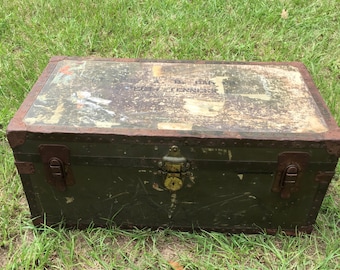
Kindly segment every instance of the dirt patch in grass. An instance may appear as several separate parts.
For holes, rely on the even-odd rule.
[[[0,247],[0,268],[2,268],[6,265],[7,261],[7,251],[8,253],[7,249],[8,249],[3,243]]]

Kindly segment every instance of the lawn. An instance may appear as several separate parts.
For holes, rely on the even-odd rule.
[[[82,231],[51,228],[45,227],[37,229],[32,226],[28,206],[6,137],[6,129],[9,121],[52,56],[56,55],[189,60],[266,61],[301,61],[306,65],[336,120],[340,125],[340,11],[339,0],[316,0],[311,1],[293,0],[213,1],[189,0],[136,1],[110,0],[97,1],[63,0],[2,0],[0,12],[0,209],[0,268],[9,269],[230,269],[333,269],[340,265],[340,199],[339,168],[323,204],[312,234],[287,237],[282,234],[274,236],[264,235],[227,235],[213,232],[189,233],[166,230],[155,231],[88,228]]]

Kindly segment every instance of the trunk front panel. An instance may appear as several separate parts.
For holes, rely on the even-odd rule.
[[[169,145],[162,144],[156,145],[139,143],[139,145],[125,144],[96,144],[68,143],[71,155],[70,162],[75,184],[66,187],[66,191],[59,191],[46,180],[45,169],[40,156],[32,151],[42,145],[37,141],[29,141],[21,149],[31,150],[31,155],[16,153],[17,160],[33,161],[35,172],[23,181],[29,181],[34,196],[28,197],[34,217],[45,217],[49,225],[63,221],[69,225],[85,225],[93,223],[102,226],[113,224],[124,226],[153,227],[169,227],[186,229],[197,228],[230,231],[237,228],[257,231],[261,228],[276,229],[280,227],[292,230],[296,227],[312,225],[316,216],[313,206],[319,204],[315,201],[320,188],[324,193],[328,184],[315,181],[319,170],[333,171],[335,164],[330,159],[325,150],[321,148],[312,150],[302,149],[289,149],[296,152],[307,151],[311,157],[298,184],[298,190],[285,199],[281,198],[280,193],[272,191],[278,167],[277,158],[284,149],[262,148],[246,148],[228,147],[229,141],[226,147],[200,147],[178,143],[182,154],[190,164],[190,175],[182,178],[182,186],[177,190],[169,190],[165,184],[168,174],[161,171],[159,164],[169,152]],[[107,155],[98,156],[106,151]]]

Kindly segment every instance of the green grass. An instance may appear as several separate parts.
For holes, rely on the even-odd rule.
[[[46,228],[36,229],[31,225],[28,208],[18,175],[13,164],[13,158],[5,137],[5,130],[9,121],[40,74],[52,55],[143,58],[224,60],[233,61],[300,61],[304,62],[338,123],[340,123],[340,15],[338,0],[321,0],[309,1],[291,0],[271,1],[267,0],[241,1],[181,1],[169,0],[155,1],[119,0],[113,1],[45,0],[5,1],[1,3],[0,16],[0,222],[0,268],[11,269],[171,269],[170,262],[176,262],[188,269],[331,269],[340,264],[340,182],[333,181],[321,209],[314,234],[295,237],[256,235],[238,235],[228,236],[217,233],[184,233],[167,230],[163,231],[134,230],[128,231],[90,228],[84,231]],[[281,18],[282,8],[290,13],[287,19]]]

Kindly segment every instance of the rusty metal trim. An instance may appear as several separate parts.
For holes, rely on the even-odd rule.
[[[296,67],[298,68],[305,83],[312,97],[313,97],[316,104],[326,123],[329,128],[329,131],[325,134],[330,133],[334,130],[338,131],[337,132],[337,137],[340,138],[340,132],[337,124],[326,104],[320,92],[317,88],[312,78],[305,65],[301,63],[297,63]]]
[[[332,155],[335,155],[336,157],[340,157],[340,138],[339,141],[326,141],[325,143],[327,148],[327,152]]]
[[[322,184],[329,184],[331,181],[335,173],[335,171],[319,171],[316,176],[315,178],[315,182],[316,181]]]
[[[26,140],[27,132],[24,130],[15,130],[17,131],[12,130],[11,131],[7,131],[7,138],[10,145],[12,149],[13,149],[19,146],[24,144]]]
[[[24,137],[26,136],[27,128],[28,128],[23,121],[24,117],[36,99],[43,87],[46,83],[50,75],[56,67],[57,63],[52,58],[46,67],[37,81],[34,85],[31,91],[29,92],[24,101],[9,123],[7,129],[7,136],[10,144],[12,148],[19,146],[25,142]],[[26,134],[16,135],[17,132]]]
[[[183,141],[186,145],[191,144],[199,145],[208,142],[210,146],[223,146],[229,144],[236,146],[243,146],[247,147],[254,146],[263,147],[268,146],[272,147],[293,148],[326,148],[324,141],[323,143],[321,136],[317,141],[315,136],[311,138],[310,134],[304,134],[301,136],[297,136],[293,134],[288,135],[276,134],[273,136],[267,134],[257,135],[256,133],[241,137],[240,134],[233,133],[225,134],[227,133],[220,134],[203,132],[200,134],[166,130],[160,132],[153,130],[145,130],[145,134],[141,136],[142,131],[110,129],[100,130],[95,128],[91,129],[87,129],[88,133],[81,129],[58,127],[58,131],[51,132],[51,127],[47,133],[43,133],[44,129],[39,127],[36,128],[28,127],[27,139],[37,140],[38,139],[50,140],[55,141],[57,138],[62,141],[93,142],[115,142],[122,141],[126,142],[131,141],[131,142],[136,141],[137,138],[146,142],[175,144],[179,141]],[[128,136],[127,137],[126,133],[133,134]]]
[[[69,127],[63,126],[53,127],[53,132],[58,133],[70,133],[89,134],[93,133],[100,134],[112,134],[134,136],[160,136],[183,137],[183,136],[201,138],[230,138],[268,140],[280,140],[284,139],[290,141],[300,140],[311,141],[321,141],[328,139],[340,140],[340,130],[325,103],[320,93],[316,87],[306,67],[301,62],[239,62],[221,61],[163,60],[135,59],[119,58],[77,57],[56,56],[51,58],[50,62],[36,83],[20,108],[8,126],[8,132],[15,130],[25,130],[33,132],[51,132],[51,126],[26,126],[22,121],[28,110],[54,70],[58,62],[65,60],[75,60],[79,61],[88,60],[102,61],[123,62],[144,62],[155,63],[159,62],[170,63],[186,63],[203,64],[207,65],[212,64],[226,64],[249,65],[255,65],[264,66],[266,65],[277,66],[281,65],[292,66],[298,69],[301,74],[303,80],[308,88],[322,115],[329,130],[323,133],[276,133],[228,132],[195,132],[166,130],[124,129],[73,127]]]
[[[26,174],[30,175],[35,173],[35,169],[33,163],[31,162],[15,161],[15,165],[17,169],[19,174]]]
[[[82,127],[54,126],[44,126],[40,125],[38,126],[26,126],[26,131],[33,133],[51,133],[52,129],[54,134],[58,134],[62,133],[67,134],[92,135],[90,134],[105,135],[137,136],[148,137],[166,137],[181,138],[183,137],[207,139],[205,138],[232,139],[238,139],[242,140],[247,139],[251,140],[274,141],[284,141],[290,142],[301,141],[308,142],[325,141],[325,133],[273,133],[269,132],[263,133],[253,132],[233,132],[225,131],[221,132],[211,131],[203,131],[197,132],[181,130],[166,130],[144,129],[112,128]],[[340,133],[338,135],[340,139]]]

